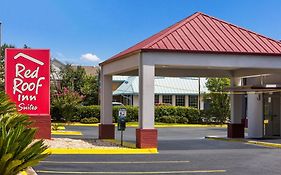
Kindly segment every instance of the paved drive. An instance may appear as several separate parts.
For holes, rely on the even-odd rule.
[[[281,169],[280,163],[281,161],[281,150],[268,148],[237,142],[229,142],[213,140],[206,140],[203,136],[210,135],[226,136],[226,129],[222,128],[159,128],[159,154],[151,155],[53,155],[34,169],[41,171],[37,174],[47,175],[56,174],[191,174],[225,174],[238,175],[249,174],[260,175],[281,174]],[[97,137],[97,127],[67,127],[68,130],[78,130],[83,132],[85,138]],[[125,135],[125,139],[129,141],[135,140],[134,136],[135,132],[135,128],[127,128]],[[119,138],[119,132],[116,137]],[[76,138],[81,136],[72,136]]]

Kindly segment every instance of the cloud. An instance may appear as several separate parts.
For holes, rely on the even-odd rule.
[[[81,55],[81,59],[84,60],[90,61],[93,62],[99,62],[102,60],[94,54],[90,53],[86,53],[86,54]]]

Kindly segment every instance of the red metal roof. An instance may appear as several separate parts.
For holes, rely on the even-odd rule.
[[[199,12],[196,13],[169,27],[135,45],[103,62],[102,64],[108,63],[132,53],[144,51],[162,51],[177,52],[184,51],[182,52],[219,53],[246,54],[280,55],[281,55],[281,42],[269,38],[234,25]]]

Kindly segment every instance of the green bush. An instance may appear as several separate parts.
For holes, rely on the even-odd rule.
[[[80,120],[81,123],[90,124],[95,123],[99,123],[99,119],[95,117],[91,117],[89,118],[84,118]]]
[[[80,119],[85,118],[95,117],[99,119],[100,117],[100,106],[94,105],[90,106],[81,106],[77,107],[77,117],[80,117]]]
[[[56,109],[60,110],[55,112],[57,112],[62,115],[64,119],[68,122],[71,121],[73,116],[75,116],[75,115],[77,111],[77,106],[79,106],[80,105],[83,98],[83,97],[78,94],[77,92],[64,88],[62,92],[55,94],[52,95],[52,102],[53,110]]]
[[[178,116],[163,116],[159,118],[159,122],[166,123],[175,123],[182,124],[186,124],[188,123],[188,119],[184,117]]]
[[[15,105],[11,103],[7,96],[0,90],[0,149],[0,175],[15,175],[31,166],[37,165],[41,160],[45,159],[49,154],[42,154],[48,147],[44,145],[43,140],[33,141],[35,135],[36,129],[29,127],[31,123],[28,116],[17,113],[16,110]]]
[[[127,110],[127,119],[126,117],[127,122],[131,122],[138,121],[138,107],[134,106],[125,106],[126,110]],[[116,121],[117,121],[118,116],[118,112],[120,108],[124,108],[124,107],[118,106],[114,106],[113,109],[113,120]]]
[[[174,106],[166,106],[160,105],[162,106],[155,106],[155,121],[157,122],[161,122],[160,119],[163,120],[161,117],[166,116],[175,116],[182,117],[184,121],[180,122],[181,123],[186,123],[186,119],[189,123],[194,124],[198,124],[203,123],[202,117],[203,118],[211,118],[208,116],[210,112],[203,111],[199,111],[198,109],[190,107]],[[100,106],[95,105],[89,106],[81,106],[77,105],[73,110],[76,111],[71,119],[71,121],[73,121],[77,122],[84,118],[88,118],[95,117],[95,118],[100,119]],[[138,121],[138,107],[134,106],[124,106],[127,110],[127,122],[133,122]],[[120,106],[114,106],[113,109],[113,122],[117,121],[119,108],[123,108]],[[56,111],[57,114],[60,114],[60,111]]]

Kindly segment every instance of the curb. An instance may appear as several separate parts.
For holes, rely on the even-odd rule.
[[[158,152],[157,148],[139,149],[128,148],[110,149],[96,149],[92,148],[84,149],[80,148],[76,149],[72,148],[49,148],[43,153],[58,154],[158,154]]]
[[[43,153],[58,154],[158,154],[158,149],[156,148],[143,148],[141,149],[136,147],[135,143],[127,142],[123,142],[123,146],[125,147],[119,148],[109,148],[105,149],[99,148],[49,148]],[[102,139],[102,141],[121,145],[121,141],[120,140],[110,139]]]
[[[51,134],[54,135],[81,135],[79,136],[83,135],[80,131],[51,131]]]
[[[208,125],[192,124],[181,124],[167,125],[163,124],[157,125],[156,123],[155,128],[172,128],[176,127],[189,128],[227,128],[227,125]],[[89,126],[98,127],[99,125],[99,123],[95,124],[87,124],[77,123],[63,124],[63,123],[60,125],[69,126],[79,126],[84,127],[82,126],[89,127]],[[133,125],[128,124],[127,127],[134,127],[132,128],[138,127],[138,125],[132,124]],[[114,125],[117,126],[117,124]]]
[[[37,175],[37,174],[32,167],[27,168],[26,170],[19,173],[16,175]]]
[[[277,148],[281,148],[281,144],[268,142],[264,142],[251,140],[243,139],[238,139],[224,138],[213,136],[207,136],[205,137],[206,139],[215,140],[225,141],[232,142],[242,142],[247,144],[256,145],[267,147]]]

